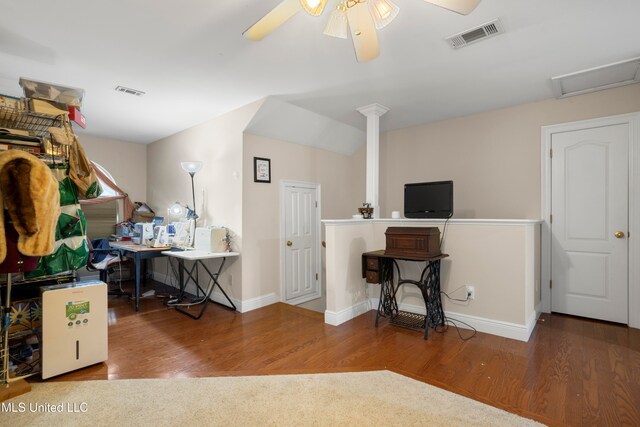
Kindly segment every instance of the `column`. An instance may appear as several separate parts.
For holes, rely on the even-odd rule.
[[[380,104],[375,103],[356,109],[367,118],[366,167],[366,202],[371,204],[374,209],[373,214],[373,218],[380,218],[379,193],[379,144],[380,128],[379,123],[380,117],[390,109]]]

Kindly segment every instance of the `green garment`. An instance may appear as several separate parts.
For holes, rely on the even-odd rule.
[[[45,275],[52,275],[69,271],[74,271],[85,266],[88,260],[89,250],[86,234],[86,221],[78,200],[76,185],[68,178],[68,164],[63,165],[49,165],[58,180],[59,184],[61,211],[56,228],[55,235],[56,239],[55,248],[52,254],[40,257],[37,268],[25,274],[25,278],[35,278]]]

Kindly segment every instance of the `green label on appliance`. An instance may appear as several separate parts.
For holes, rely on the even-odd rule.
[[[72,304],[70,303],[66,305],[66,317],[71,320],[75,320],[79,315],[88,314],[90,311],[90,301],[78,303]]]

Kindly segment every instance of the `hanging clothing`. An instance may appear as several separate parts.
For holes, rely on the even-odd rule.
[[[57,181],[45,163],[31,154],[21,150],[7,150],[0,153],[0,202],[6,207],[15,228],[19,235],[17,248],[21,254],[31,256],[50,254],[54,250],[56,223],[60,213],[59,195]],[[0,262],[4,261],[7,251],[7,246],[5,237],[4,210],[0,205]]]
[[[93,166],[87,157],[85,152],[76,135],[72,131],[71,145],[69,153],[69,176],[71,180],[75,185],[77,190],[76,193],[83,199],[93,199],[98,197],[103,191],[97,177]],[[67,122],[68,129],[71,129]]]
[[[108,196],[106,197],[103,195],[99,197],[91,199],[83,199],[79,201],[83,205],[87,205],[103,203],[114,200],[123,199],[123,208],[125,221],[133,217],[134,206],[127,193],[124,192],[110,177],[103,173],[101,169],[91,162],[95,173],[101,186],[102,187],[112,191],[109,192],[117,194],[114,196]]]
[[[79,269],[87,265],[89,249],[86,237],[86,221],[78,200],[77,186],[69,178],[69,163],[63,164],[53,164],[49,166],[57,180],[59,193],[60,212],[55,229],[55,242],[53,251],[48,255],[40,257],[38,267],[33,271],[26,273],[25,277],[33,278],[45,275],[51,275]]]

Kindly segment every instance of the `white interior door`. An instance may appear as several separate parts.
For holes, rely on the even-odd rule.
[[[552,311],[628,324],[628,202],[629,126],[624,124],[552,134],[552,147],[551,174],[552,244],[551,249]]]
[[[298,304],[312,300],[321,296],[321,292],[319,276],[320,263],[319,258],[319,228],[318,197],[319,187],[314,184],[285,184],[283,190],[283,196],[284,238],[282,244],[284,248],[284,301],[293,304]]]

